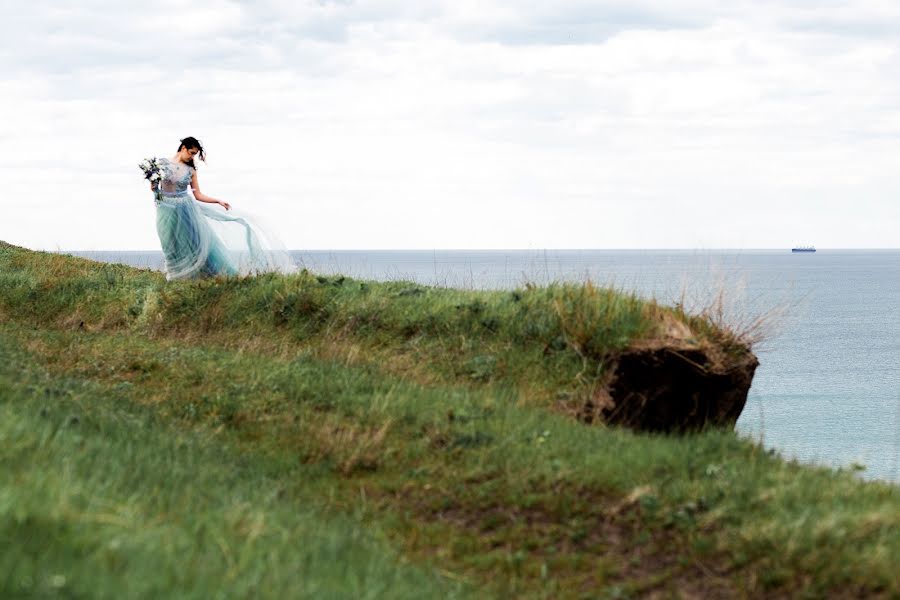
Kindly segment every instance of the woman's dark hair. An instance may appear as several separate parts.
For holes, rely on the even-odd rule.
[[[183,146],[187,151],[195,148],[199,150],[199,158],[205,162],[205,152],[199,140],[194,137],[190,136],[180,140],[180,144],[178,148],[179,152]],[[196,169],[193,158],[185,163],[189,165],[193,168]]]

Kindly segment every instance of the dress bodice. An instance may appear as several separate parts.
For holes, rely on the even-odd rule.
[[[193,168],[186,164],[179,161],[174,162],[167,158],[160,158],[159,163],[163,168],[163,178],[161,181],[161,189],[163,194],[180,195],[186,195],[193,173]]]

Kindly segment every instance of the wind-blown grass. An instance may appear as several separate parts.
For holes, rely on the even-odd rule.
[[[724,430],[685,437],[655,436],[581,424],[548,408],[559,393],[596,374],[604,357],[625,341],[660,334],[654,318],[669,311],[597,289],[571,287],[503,293],[436,291],[402,282],[382,285],[306,275],[165,285],[152,273],[0,248],[0,376],[4,447],[0,490],[5,548],[0,578],[40,596],[62,581],[82,595],[200,595],[222,590],[231,596],[324,594],[401,596],[418,589],[423,597],[465,593],[487,597],[778,596],[897,596],[900,502],[892,485],[860,482],[852,473],[796,465]],[[125,544],[121,532],[129,530],[128,561],[109,563],[110,545]],[[675,314],[709,344],[722,332]],[[130,524],[96,522],[96,514],[125,518]],[[166,546],[193,560],[167,560]],[[48,539],[39,553],[31,543]],[[341,569],[324,565],[330,555]]]
[[[459,584],[442,579],[436,572],[404,565],[376,529],[350,516],[325,511],[333,488],[316,467],[240,452],[210,430],[181,431],[160,420],[156,412],[118,401],[114,390],[68,377],[39,377],[8,352],[8,344],[0,346],[0,535],[4,549],[0,556],[0,596],[120,598],[305,597],[462,597]]]
[[[529,400],[548,406],[560,399],[589,394],[602,382],[611,358],[628,346],[642,341],[664,339],[677,330],[680,342],[739,356],[750,350],[748,340],[708,321],[630,294],[586,284],[556,284],[545,287],[528,286],[514,291],[468,291],[426,287],[414,283],[357,281],[340,276],[326,277],[307,272],[291,277],[269,274],[253,278],[216,279],[166,283],[159,273],[58,255],[18,251],[9,246],[0,246],[0,311],[15,311],[18,318],[46,325],[196,338],[232,347],[289,353],[304,350],[351,360],[371,360],[385,368],[424,381],[451,381],[500,382],[518,387]]]

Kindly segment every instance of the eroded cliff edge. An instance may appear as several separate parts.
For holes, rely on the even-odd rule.
[[[518,402],[567,412],[588,423],[605,423],[650,431],[680,431],[733,426],[743,409],[758,362],[748,337],[702,314],[690,314],[622,291],[598,287],[589,282],[524,287],[509,291],[460,290],[425,286],[406,281],[376,282],[304,272],[290,276],[263,274],[256,277],[167,282],[160,273],[118,265],[104,264],[61,254],[35,252],[0,242],[0,318],[81,331],[112,330],[155,337],[203,339],[212,345],[285,355],[307,352],[346,362],[358,362],[417,381],[514,388],[519,392]]]

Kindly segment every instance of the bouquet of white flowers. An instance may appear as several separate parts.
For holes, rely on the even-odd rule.
[[[154,187],[154,195],[157,203],[161,202],[161,197],[158,185],[161,179],[163,178],[162,167],[156,157],[151,157],[143,160],[138,166],[143,171],[145,178],[153,184],[157,184]]]

